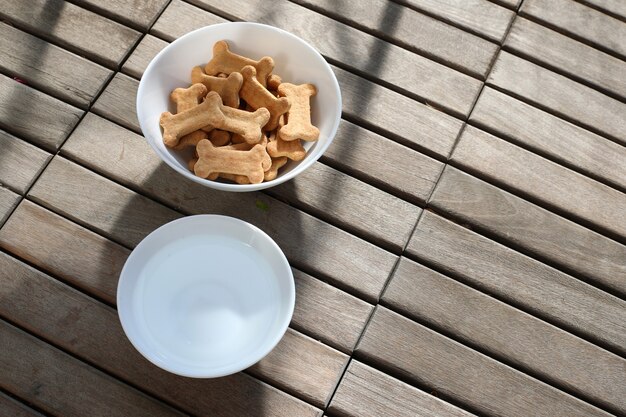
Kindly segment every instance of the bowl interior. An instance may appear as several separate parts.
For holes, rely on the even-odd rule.
[[[231,374],[251,366],[267,354],[278,342],[285,332],[291,318],[295,302],[295,291],[292,273],[285,256],[276,244],[261,230],[243,221],[229,217],[214,215],[202,215],[183,218],[167,224],[153,232],[138,245],[128,259],[121,274],[118,289],[118,310],[124,330],[132,343],[145,357],[158,366],[176,374],[193,377],[216,377]]]
[[[337,130],[341,113],[341,96],[337,81],[329,65],[310,45],[292,34],[267,25],[243,22],[236,22],[208,26],[189,33],[172,43],[156,56],[146,70],[141,80],[137,98],[137,114],[144,135],[150,144],[165,162],[186,177],[214,188],[235,191],[245,191],[264,188],[286,181],[305,169],[318,159],[330,144]],[[191,69],[195,66],[206,64],[211,58],[213,44],[222,39],[228,41],[231,51],[257,60],[264,56],[271,56],[275,62],[274,72],[282,77],[282,81],[296,84],[314,83],[319,93],[311,100],[312,123],[320,129],[320,136],[317,142],[303,143],[308,150],[306,159],[297,163],[292,161],[280,171],[278,178],[267,183],[244,185],[223,183],[198,178],[186,168],[190,153],[172,151],[163,144],[159,120],[161,113],[167,109],[174,110],[168,98],[174,88],[189,86]]]

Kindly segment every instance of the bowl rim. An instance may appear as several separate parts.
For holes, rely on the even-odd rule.
[[[283,29],[274,26],[253,22],[224,22],[206,26],[196,29],[181,36],[162,49],[149,63],[142,75],[137,92],[136,105],[136,111],[141,131],[145,139],[161,160],[173,169],[187,178],[195,182],[211,188],[224,191],[241,192],[255,191],[272,187],[292,179],[312,166],[326,151],[335,138],[341,119],[343,105],[341,91],[337,78],[330,65],[319,52],[305,40]],[[146,137],[145,133],[143,118],[138,116],[142,113],[140,104],[145,94],[146,85],[144,79],[150,75],[162,55],[172,48],[194,34],[208,30],[217,30],[224,26],[244,26],[259,27],[265,30],[276,31],[299,42],[322,61],[325,69],[331,74],[332,86],[335,90],[339,112],[332,126],[328,141],[322,145],[316,157],[300,160],[297,166],[289,172],[270,181],[264,181],[258,184],[246,184],[224,183],[201,178],[175,164],[154,144]]]
[[[160,368],[177,375],[194,378],[216,378],[231,375],[248,368],[258,362],[270,353],[283,338],[288,328],[294,313],[296,296],[295,283],[292,270],[284,253],[275,241],[265,232],[255,225],[234,217],[215,214],[203,214],[182,217],[162,225],[143,238],[141,242],[135,247],[125,262],[120,274],[117,286],[116,299],[117,312],[124,333],[135,349],[145,358],[153,364]],[[202,372],[183,370],[157,358],[138,344],[135,339],[142,339],[134,333],[129,333],[129,323],[135,319],[131,316],[127,317],[125,309],[121,308],[122,304],[121,299],[126,298],[125,306],[132,306],[132,298],[127,294],[122,294],[121,288],[128,279],[128,269],[138,256],[138,249],[144,246],[157,235],[165,234],[167,237],[170,229],[178,227],[183,223],[194,222],[199,222],[230,222],[250,229],[262,239],[265,245],[269,245],[276,254],[281,266],[287,271],[286,280],[289,294],[286,302],[287,314],[278,318],[280,325],[279,329],[271,339],[266,349],[260,351],[245,362],[237,361],[232,365],[219,367],[220,372],[205,372],[206,368],[202,368]],[[168,243],[175,241],[170,239]]]

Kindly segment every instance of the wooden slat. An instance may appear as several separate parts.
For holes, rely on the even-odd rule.
[[[255,410],[261,416],[303,416],[310,417],[318,415],[319,411],[308,405],[242,373],[218,379],[199,379],[180,377],[165,371],[151,364],[136,351],[125,336],[115,311],[5,254],[0,254],[0,270],[11,272],[7,275],[0,275],[0,291],[7,302],[0,305],[0,315],[8,317],[33,332],[80,357],[93,363],[118,377],[128,381],[194,415],[211,416],[245,416],[249,410]]]
[[[31,408],[21,403],[1,392],[0,393],[0,417],[42,417],[42,415]]]
[[[580,0],[580,2],[589,6],[621,18],[626,20],[626,4],[621,0]]]
[[[498,43],[502,42],[508,26],[512,20],[515,14],[511,11],[485,0],[400,0],[399,3],[404,4],[415,9],[436,17],[444,21],[457,26],[473,33],[478,34]]]
[[[3,371],[3,376],[0,382],[1,387],[51,414],[81,417],[86,415],[95,416],[183,416],[170,407],[149,397],[37,339],[3,321],[0,321],[0,366]]]
[[[522,0],[489,0],[491,1],[514,10],[517,10]]]
[[[401,90],[449,111],[459,116],[467,115],[481,86],[481,82],[464,74],[379,39],[327,17],[284,0],[279,0],[268,4],[260,0],[234,0],[225,3],[217,0],[193,0],[192,3],[202,6],[219,14],[226,15],[237,20],[245,20],[268,24],[284,29],[307,41],[329,59],[341,62],[357,71],[365,73],[385,83],[394,85]],[[394,28],[397,23],[396,18],[391,16],[387,25]],[[405,72],[399,68],[412,68]]]
[[[291,325],[292,327],[341,351],[351,353],[368,319],[373,307],[369,304],[317,279],[301,271],[293,269],[296,287],[296,303]]]
[[[443,399],[450,398],[485,415],[532,416],[608,416],[608,414],[592,406],[462,345],[383,307],[378,306],[357,349],[359,356],[405,378],[435,390]]]
[[[7,219],[9,215],[17,205],[20,200],[20,196],[6,188],[0,186],[0,228]]]
[[[296,0],[297,3],[318,11],[335,19],[349,24],[383,39],[394,43],[476,77],[483,79],[487,76],[490,64],[497,50],[497,45],[440,21],[388,0],[368,0],[357,3],[339,3],[332,0]],[[414,28],[421,28],[417,32]]]
[[[105,3],[95,0],[75,0],[79,5],[88,9],[92,9],[98,13],[118,21],[126,25],[143,30],[147,30],[150,24],[164,7],[168,0],[143,0],[138,2],[134,1],[120,0],[110,0]]]
[[[111,74],[111,71],[103,67],[4,23],[0,23],[0,54],[4,57],[0,63],[0,70],[56,97],[85,109]]]
[[[56,150],[67,136],[82,115],[82,111],[70,105],[37,91],[6,76],[0,75],[0,128],[39,145],[49,150]]]
[[[597,91],[506,52],[502,52],[499,57],[488,79],[488,84],[520,97],[539,107],[591,130],[607,136],[626,145],[626,105]]]
[[[138,39],[140,34],[136,31],[62,0],[33,0],[26,2],[19,0],[5,0],[0,11],[0,17],[18,27],[75,52],[85,56],[110,68],[115,68]]]
[[[291,393],[319,407],[324,408],[330,398],[348,360],[348,356],[293,330],[288,329],[287,333],[271,353],[249,369],[250,373],[261,379],[270,381],[279,388]]]
[[[626,99],[626,79],[623,75],[626,70],[626,63],[619,59],[524,18],[517,18],[506,39],[505,48],[528,59],[538,62],[542,65],[575,79],[589,84],[611,95],[615,95],[622,99]]]
[[[626,360],[620,357],[479,292],[410,260],[402,258],[382,298],[386,305],[407,316],[426,323],[472,346],[476,346],[491,355],[526,371],[543,380],[574,393],[586,400],[618,413],[626,408],[623,383]]]
[[[332,223],[336,223],[352,233],[372,241],[376,244],[399,254],[404,247],[421,212],[420,208],[334,169],[317,162],[307,170],[292,180],[270,189],[269,193],[295,206],[304,208],[319,218]]]
[[[96,102],[92,109],[96,113],[105,116],[118,123],[138,133],[142,132],[136,114],[136,98],[138,85],[137,81],[121,73],[117,73],[100,96]]]
[[[86,224],[92,229],[129,247],[134,247],[150,232],[160,226],[182,216],[182,215],[126,188],[111,182],[86,169],[60,157],[55,157],[29,193],[29,197],[52,210],[81,224]],[[118,211],[112,207],[119,207]]]
[[[599,48],[620,55],[622,59],[626,57],[626,26],[620,21],[610,16],[579,3],[571,0],[525,0],[520,11],[521,16],[531,17],[545,25],[556,28],[569,36],[585,41]]]
[[[480,176],[503,185],[564,213],[586,224],[591,225],[605,233],[624,241],[626,237],[626,195],[614,189],[543,158],[469,125],[464,131],[452,157],[454,164],[476,173]]]
[[[152,34],[170,42],[189,32],[202,27],[218,23],[228,22],[227,20],[211,13],[207,13],[197,7],[180,0],[173,0],[155,23],[151,30]]]
[[[471,414],[394,378],[386,374],[353,359],[350,364],[332,400],[329,410],[334,415],[353,417],[359,417],[367,415],[394,417],[434,416],[447,416],[452,417],[471,416]]]
[[[407,250],[408,255],[469,285],[547,321],[601,345],[609,347],[622,355],[626,354],[626,302],[561,272],[427,211],[422,216]]]
[[[470,117],[470,123],[501,136],[512,142],[556,161],[570,168],[581,172],[593,178],[610,184],[626,191],[626,172],[623,168],[626,160],[626,148],[588,131],[491,88],[485,87]]]
[[[150,62],[158,52],[160,52],[168,43],[147,33],[141,41],[133,51],[131,55],[125,62],[122,68],[123,72],[130,76],[138,79],[140,78]]]
[[[35,178],[40,172],[51,156],[46,152],[5,132],[0,130],[0,148],[2,151],[0,154],[0,183],[23,195]]]

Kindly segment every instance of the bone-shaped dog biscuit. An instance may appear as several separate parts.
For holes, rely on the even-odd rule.
[[[264,181],[268,181],[272,180],[276,178],[278,174],[278,170],[285,165],[288,161],[288,157],[280,157],[278,158],[272,158],[272,163],[269,169],[265,171],[264,177]]]
[[[282,82],[282,81],[281,77],[276,74],[270,74],[267,79],[267,89],[270,90],[277,91],[278,87]]]
[[[220,124],[214,127],[241,135],[246,142],[252,144],[256,144],[261,140],[262,134],[261,128],[266,125],[270,117],[269,111],[265,108],[260,108],[253,112],[241,110],[222,105],[218,95],[216,94],[218,106],[224,117]],[[209,96],[213,93],[209,93],[206,100],[209,100]],[[213,96],[210,100],[216,100]]]
[[[204,73],[201,67],[194,67],[191,74],[191,79],[194,84],[199,83],[203,84],[208,90],[217,92],[220,96],[224,105],[237,108],[239,105],[239,92],[243,82],[243,76],[238,72],[233,72],[228,75],[227,78],[223,78],[216,76],[210,76]]]
[[[166,146],[173,147],[177,145],[181,137],[200,129],[208,125],[216,127],[224,122],[224,116],[219,107],[221,100],[218,94],[214,92],[210,92],[207,96],[204,102],[184,112],[173,115],[169,112],[162,113],[160,119],[160,124],[163,128],[163,139]]]
[[[264,171],[263,166],[268,157],[267,153],[262,145],[255,145],[250,151],[240,151],[215,147],[207,140],[203,140],[198,143],[196,149],[200,158],[194,167],[194,173],[201,178],[206,178],[215,173],[221,173],[247,176],[250,182],[254,184],[262,182],[264,178]]]
[[[257,71],[257,79],[261,85],[266,86],[266,82],[267,78],[274,68],[274,62],[272,58],[267,56],[262,58],[258,61],[238,55],[230,51],[227,42],[222,40],[215,43],[213,50],[213,57],[204,68],[207,75],[216,75],[220,73],[224,73],[229,74],[233,72],[240,72],[243,67],[247,65],[252,65]]]
[[[187,88],[177,88],[171,92],[170,98],[176,105],[176,113],[181,113],[190,109],[198,105],[200,101],[207,93],[207,87],[202,84],[198,84],[194,83],[193,85]]]
[[[181,150],[190,147],[195,147],[199,141],[204,139],[208,139],[209,135],[205,132],[201,130],[197,130],[180,138],[179,143],[172,148],[176,150]]]
[[[278,129],[277,133],[272,133],[267,144],[267,153],[273,158],[286,157],[295,161],[299,161],[304,159],[306,155],[306,151],[301,144],[300,140],[298,139],[294,141],[285,141],[280,138],[280,129]]]
[[[286,141],[293,141],[299,139],[307,141],[314,141],[318,139],[319,135],[319,129],[311,124],[311,120],[310,97],[315,96],[317,91],[314,85],[308,84],[295,85],[290,83],[281,83],[278,88],[279,95],[286,97],[292,105],[288,113],[288,121],[280,130],[280,138]]]
[[[264,86],[260,84],[256,78],[256,69],[252,66],[245,66],[241,71],[243,78],[243,84],[240,91],[241,97],[254,109],[258,109],[264,107],[268,109],[270,113],[270,118],[267,124],[265,125],[264,130],[269,131],[274,130],[278,125],[278,119],[290,109],[290,103],[288,98],[278,98],[271,94]]]

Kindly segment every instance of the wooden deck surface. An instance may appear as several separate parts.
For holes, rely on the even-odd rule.
[[[323,0],[110,0],[3,0],[0,17],[0,416],[256,416],[260,417],[465,416],[626,416],[626,5],[620,0],[372,0],[358,2]],[[179,36],[204,25],[239,20],[260,22],[283,28],[310,42],[329,60],[343,90],[343,116],[336,139],[320,161],[295,180],[263,192],[238,194],[214,191],[188,181],[163,164],[142,138],[134,107],[139,78],[154,55]],[[174,219],[203,212],[230,215],[255,224],[268,233],[285,252],[294,271],[298,301],[290,328],[276,349],[256,365],[236,375],[207,381],[172,375],[145,361],[126,339],[115,311],[117,279],[129,252],[152,230]]]

